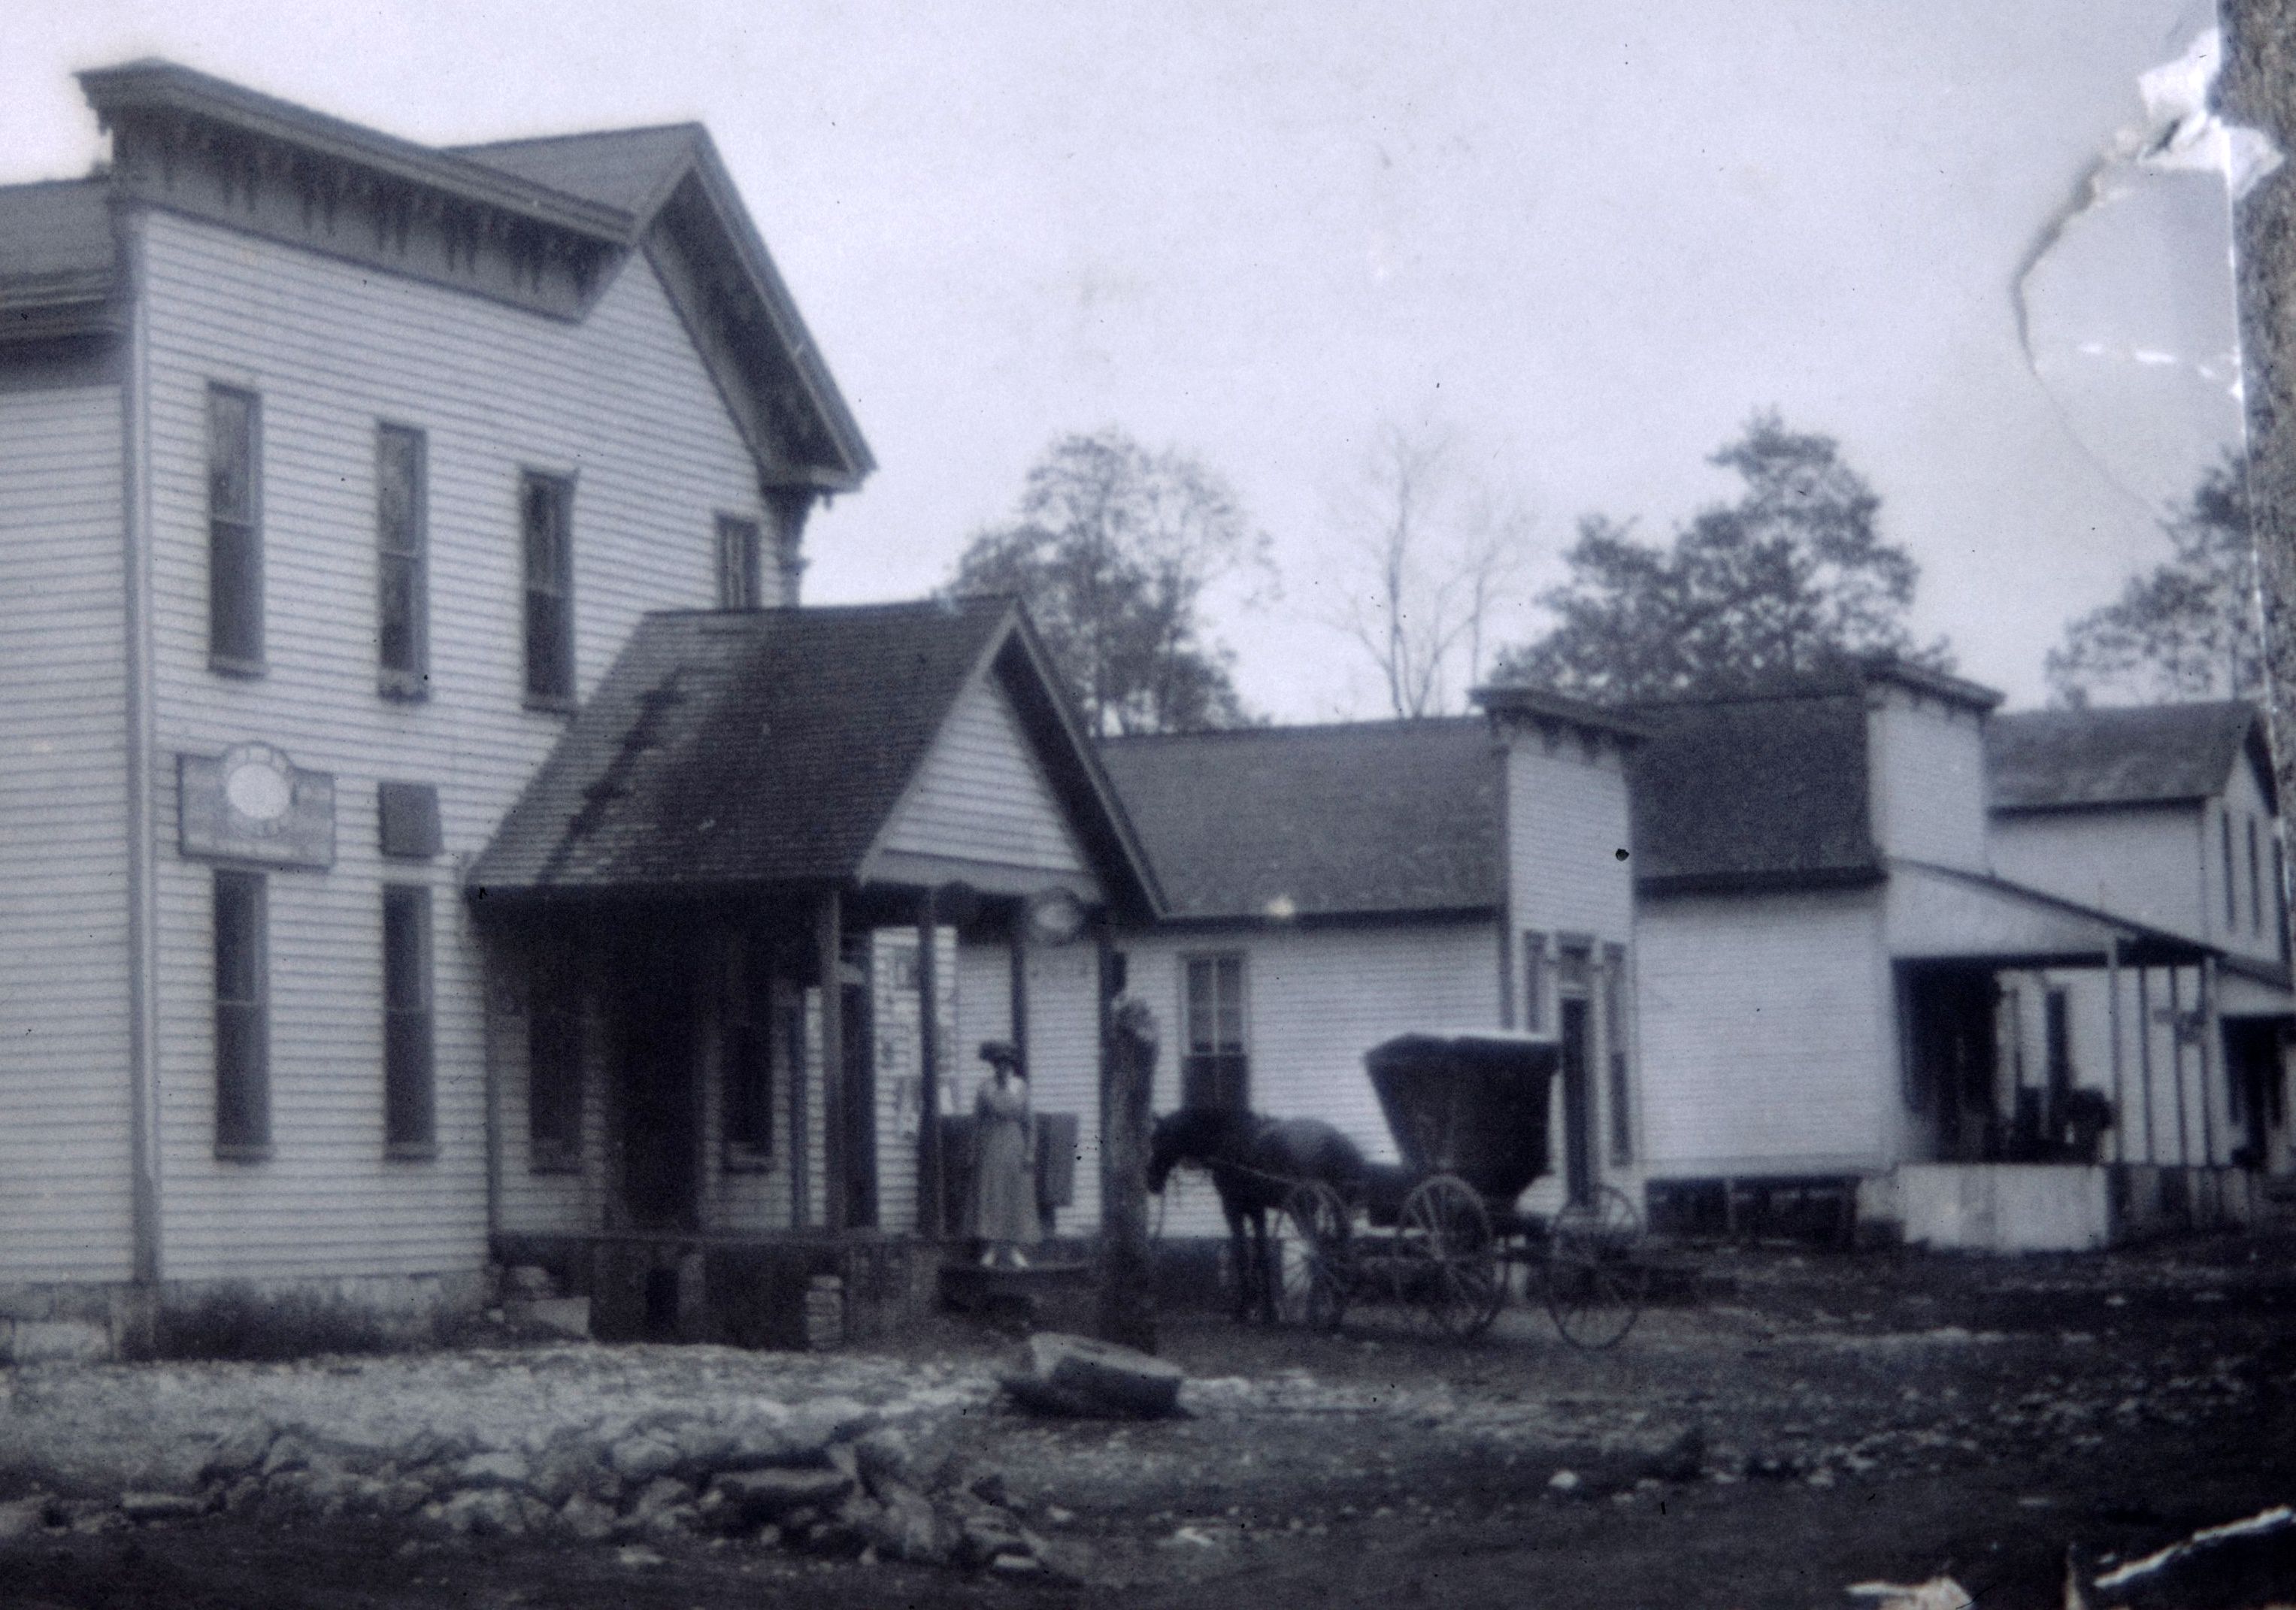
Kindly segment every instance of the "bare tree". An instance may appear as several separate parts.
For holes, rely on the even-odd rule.
[[[1474,483],[1464,468],[1456,438],[1437,431],[1410,432],[1390,422],[1378,431],[1341,515],[1352,560],[1343,598],[1324,619],[1361,645],[1382,677],[1391,714],[1404,719],[1441,714],[1456,707],[1482,674],[1484,644],[1496,612],[1513,594],[1528,561],[1530,518],[1519,505]]]

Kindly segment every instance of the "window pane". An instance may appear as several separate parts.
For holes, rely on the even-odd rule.
[[[385,997],[388,1006],[394,1009],[423,1009],[430,1005],[430,896],[427,888],[393,887],[384,893]]]
[[[210,652],[223,658],[251,661],[261,658],[261,570],[259,544],[253,527],[219,518],[210,525]]]
[[[214,875],[215,1039],[216,1140],[219,1146],[258,1147],[267,1141],[267,1037],[264,955],[264,882],[260,874],[219,870]]]
[[[380,619],[381,664],[387,669],[414,673],[422,671],[415,620],[418,603],[419,573],[417,561],[410,557],[385,553],[380,560]]]
[[[530,696],[563,699],[571,693],[570,556],[568,515],[569,488],[562,483],[531,475],[524,480],[522,502],[524,528],[526,688]]]
[[[421,552],[422,495],[422,434],[403,428],[381,427],[378,437],[378,519],[380,544],[385,552],[411,555]]]
[[[759,577],[759,530],[755,522],[723,516],[718,521],[720,603],[726,609],[755,609],[761,605]]]
[[[428,1010],[389,1012],[386,1020],[386,1143],[393,1146],[428,1145],[434,1140],[431,1016]]]
[[[254,517],[253,478],[254,399],[247,394],[216,388],[209,393],[209,513],[214,518],[251,522]]]

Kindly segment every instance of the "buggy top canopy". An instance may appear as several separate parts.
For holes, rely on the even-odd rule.
[[[1365,1053],[1365,1066],[1398,1148],[1413,1174],[1456,1173],[1491,1204],[1507,1206],[1547,1170],[1550,1083],[1560,1062],[1560,1042],[1551,1038],[1499,1031],[1410,1034],[1386,1041]]]

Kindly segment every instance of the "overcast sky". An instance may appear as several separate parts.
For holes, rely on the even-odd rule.
[[[2179,52],[2210,12],[2192,0],[1765,0],[1737,5],[1582,0],[1245,4],[548,4],[442,0],[299,7],[233,0],[13,0],[0,72],[0,181],[81,172],[102,149],[71,71],[154,53],[409,138],[440,143],[689,119],[708,124],[876,452],[879,474],[812,527],[812,601],[911,595],[942,581],[966,534],[1008,510],[1028,463],[1060,432],[1112,425],[1197,454],[1228,476],[1275,545],[1283,599],[1223,621],[1248,701],[1286,719],[1381,713],[1361,653],[1325,625],[1347,579],[1333,506],[1383,422],[1447,429],[1479,480],[1530,507],[1537,580],[1551,580],[1580,512],[1639,515],[1653,535],[1732,486],[1702,461],[1759,407],[1834,436],[1883,495],[1885,529],[1923,565],[1916,627],[1954,640],[1963,673],[2038,702],[2042,656],[2065,622],[2169,552],[2149,512],[2076,444],[2023,358],[2016,277],[2111,135],[2137,116],[2136,75]]]

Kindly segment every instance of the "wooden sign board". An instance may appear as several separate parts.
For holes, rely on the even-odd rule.
[[[296,768],[283,752],[266,743],[235,745],[219,756],[178,756],[179,850],[185,858],[250,862],[270,866],[325,869],[334,859],[334,780],[331,774]]]

